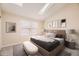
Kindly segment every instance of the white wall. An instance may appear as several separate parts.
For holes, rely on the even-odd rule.
[[[22,21],[26,21],[30,19],[26,19],[22,17],[20,17],[16,15],[10,14],[11,13],[2,12],[2,20],[1,25],[2,23],[2,29],[1,27],[2,31],[2,43],[3,47],[15,44],[22,43],[24,41],[25,41],[29,40],[29,36],[27,37],[26,35],[22,36],[21,33],[22,29],[21,24]],[[6,22],[12,22],[16,23],[16,33],[6,33]],[[40,32],[39,28],[40,30],[41,28],[41,24],[37,30]],[[40,21],[39,23],[41,23]]]
[[[70,4],[66,6],[62,9],[56,14],[53,16],[52,15],[52,20],[55,19],[61,19],[65,18],[67,21],[67,28],[72,28],[78,30],[79,28],[78,24],[79,25],[78,21],[79,23],[79,4]]]
[[[64,18],[66,19],[67,23],[67,29],[75,29],[76,30],[78,34],[76,38],[76,41],[79,45],[79,4],[69,4],[63,8],[61,10],[60,9],[58,13],[57,11],[57,13],[53,15],[51,19],[47,19],[50,20],[56,20],[54,19],[58,20],[59,19],[60,20]],[[46,27],[46,24],[45,25]]]
[[[0,19],[0,50],[1,48],[1,17]],[[0,9],[0,17],[1,15],[1,7]]]

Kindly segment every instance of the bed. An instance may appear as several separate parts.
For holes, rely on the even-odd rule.
[[[31,42],[33,42],[39,48],[39,51],[42,55],[44,55],[44,56],[49,56],[50,55],[51,56],[51,55],[56,55],[64,49],[65,31],[64,30],[59,30],[59,31],[58,30],[54,30],[54,31],[52,30],[53,32],[55,32],[57,35],[55,35],[55,37],[48,37],[44,35],[41,35],[41,36],[33,36],[31,37]],[[52,36],[52,33],[51,36]],[[50,31],[51,32],[51,31]],[[53,36],[54,36],[54,35]]]

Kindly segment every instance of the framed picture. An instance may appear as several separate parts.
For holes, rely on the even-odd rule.
[[[16,23],[8,22],[6,22],[6,31],[7,33],[11,33],[16,32]]]

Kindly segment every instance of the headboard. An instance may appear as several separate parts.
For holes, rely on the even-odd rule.
[[[57,35],[62,35],[63,38],[66,39],[66,31],[64,30],[44,30],[45,33],[49,33],[49,32],[51,33],[55,33]]]

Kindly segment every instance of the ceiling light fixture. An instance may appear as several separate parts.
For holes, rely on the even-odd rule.
[[[40,10],[39,14],[43,14],[50,4],[51,3],[46,3],[42,9]]]

